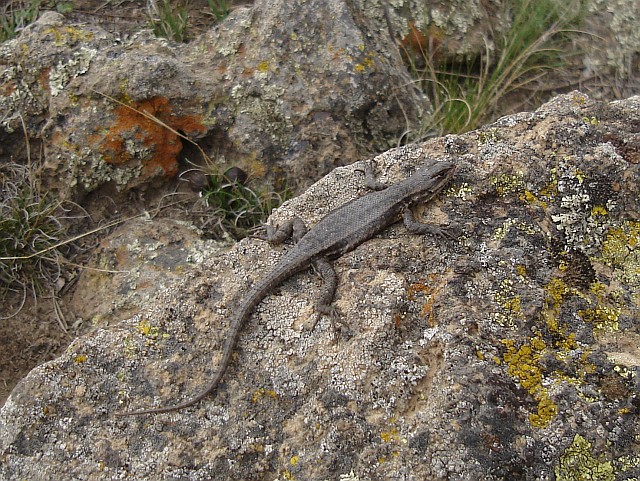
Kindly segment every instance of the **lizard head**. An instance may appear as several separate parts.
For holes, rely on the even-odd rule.
[[[408,193],[409,203],[415,203],[428,201],[444,188],[447,183],[451,180],[456,170],[456,165],[452,162],[433,162],[418,169],[410,178],[412,180],[411,185],[411,192]]]

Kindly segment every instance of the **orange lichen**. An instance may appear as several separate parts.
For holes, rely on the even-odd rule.
[[[51,68],[47,67],[42,70],[38,76],[38,83],[45,91],[49,91],[50,86],[49,85],[49,76]]]
[[[5,97],[11,95],[16,89],[16,83],[13,81],[8,81],[1,85],[0,86],[0,95],[5,96]]]
[[[432,55],[437,52],[445,33],[441,29],[434,25],[429,25],[427,28],[426,33],[416,27],[414,20],[409,20],[408,25],[409,31],[407,35],[401,39],[402,46],[404,47],[405,51],[411,52],[415,54],[424,56],[428,54]]]
[[[414,283],[407,288],[409,300],[413,301],[418,293],[424,294],[427,298],[427,300],[423,305],[420,315],[423,317],[428,317],[428,323],[430,327],[434,327],[436,324],[433,311],[433,307],[438,295],[447,282],[444,278],[439,280],[437,275],[431,273],[427,283],[421,282]]]
[[[177,157],[182,148],[182,143],[178,135],[173,131],[181,131],[188,135],[197,132],[205,132],[200,116],[177,116],[172,113],[172,108],[167,97],[154,97],[133,104],[129,106],[119,105],[114,109],[116,120],[111,126],[107,127],[104,135],[94,135],[93,139],[97,148],[103,155],[104,160],[111,165],[125,165],[135,160],[143,163],[143,172],[148,175],[160,172],[168,176],[173,176],[178,171]]]

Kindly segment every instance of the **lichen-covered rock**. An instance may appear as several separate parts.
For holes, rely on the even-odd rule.
[[[0,479],[84,479],[347,480],[505,480],[620,480],[640,477],[639,404],[640,369],[639,268],[640,97],[600,104],[576,92],[553,99],[535,112],[506,117],[477,131],[387,152],[375,159],[382,182],[396,182],[427,158],[454,160],[459,167],[451,186],[423,210],[427,222],[450,224],[451,240],[410,235],[400,223],[334,262],[339,278],[336,303],[344,326],[336,335],[325,318],[312,333],[300,327],[310,318],[319,282],[312,274],[297,275],[265,298],[244,329],[233,362],[218,390],[195,406],[177,412],[127,418],[114,416],[117,411],[171,403],[190,397],[211,378],[227,331],[229,317],[249,282],[255,282],[282,252],[257,239],[245,239],[223,256],[213,258],[169,288],[132,319],[76,340],[61,358],[38,367],[18,385],[0,413]],[[312,225],[331,209],[365,192],[360,163],[336,170],[273,214],[274,223],[298,214]]]
[[[340,1],[291,2],[258,0],[251,8],[237,8],[225,20],[189,44],[175,45],[144,30],[123,39],[94,25],[69,23],[63,16],[48,11],[13,40],[0,45],[2,68],[0,72],[0,139],[22,139],[23,120],[30,136],[43,142],[46,167],[41,174],[44,186],[58,190],[63,197],[79,200],[87,193],[109,185],[124,193],[176,175],[185,135],[199,142],[211,158],[238,165],[257,176],[288,182],[290,186],[304,185],[337,165],[348,163],[368,152],[387,149],[427,106],[426,99],[415,92],[396,48],[388,49],[389,38],[371,34],[366,23]],[[193,148],[192,162],[202,162],[201,154]]]

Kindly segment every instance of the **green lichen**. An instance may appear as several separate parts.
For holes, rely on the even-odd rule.
[[[522,308],[521,298],[516,293],[513,286],[513,282],[509,279],[503,279],[500,284],[500,288],[495,292],[494,297],[495,301],[500,307],[500,311],[494,314],[494,321],[503,327],[514,328],[525,320]]]
[[[93,59],[98,51],[83,47],[78,51],[73,53],[71,58],[61,61],[49,71],[49,84],[51,95],[55,97],[62,92],[68,83],[74,78],[87,72]]]
[[[539,228],[536,226],[528,222],[521,221],[515,218],[507,218],[503,223],[503,224],[496,229],[491,239],[500,240],[504,238],[512,227],[514,227],[521,232],[525,234],[532,235],[539,232]]]
[[[601,259],[606,265],[615,269],[615,274],[622,282],[627,283],[632,287],[637,288],[640,286],[640,251],[638,247],[640,244],[640,222],[634,221],[627,221],[619,225],[608,229],[603,241],[601,251]]]
[[[592,444],[580,435],[576,434],[572,443],[561,456],[558,464],[555,468],[556,481],[613,481],[615,478],[614,470],[610,461],[602,461],[593,456],[592,451]]]
[[[595,254],[601,246],[610,221],[609,213],[615,206],[613,189],[606,180],[592,178],[586,173],[574,165],[575,159],[566,157],[560,160],[558,181],[559,209],[551,217],[557,229],[563,233],[565,245],[569,248],[591,255]]]
[[[610,292],[604,284],[597,282],[591,284],[589,291],[590,295],[588,300],[593,307],[578,310],[578,315],[586,322],[592,325],[594,332],[598,333],[619,331],[619,319],[623,311],[622,298],[619,292]]]

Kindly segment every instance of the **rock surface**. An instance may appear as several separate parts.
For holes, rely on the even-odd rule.
[[[132,219],[104,238],[92,253],[92,259],[81,272],[68,307],[75,316],[95,327],[103,327],[133,315],[155,298],[159,291],[183,277],[187,270],[202,263],[204,259],[218,255],[225,247],[224,243],[203,240],[200,232],[188,223],[170,219],[149,219]]]
[[[345,325],[336,335],[324,318],[312,333],[300,328],[310,317],[319,282],[311,273],[295,276],[267,297],[245,327],[232,365],[216,393],[191,408],[168,414],[124,418],[113,415],[118,411],[179,401],[198,391],[212,375],[228,327],[227,320],[249,282],[255,282],[285,249],[246,239],[183,276],[131,319],[76,340],[60,358],[36,368],[18,385],[0,413],[0,479],[265,480],[502,480],[620,480],[640,477],[639,408],[640,331],[639,314],[640,97],[603,104],[576,92],[552,100],[534,112],[506,117],[480,130],[387,152],[376,158],[376,171],[383,182],[396,182],[426,158],[455,160],[460,166],[451,186],[422,213],[427,221],[451,226],[452,240],[412,235],[399,223],[335,262],[339,283],[336,302]],[[359,163],[335,170],[271,216],[276,224],[297,213],[311,225],[333,208],[365,192]]]
[[[257,176],[303,184],[368,152],[387,150],[427,106],[426,99],[416,93],[397,50],[388,48],[379,35],[369,35],[368,24],[340,0],[300,2],[258,0],[251,8],[237,8],[225,20],[190,44],[175,45],[144,30],[123,38],[96,25],[71,23],[58,13],[46,12],[17,38],[1,45],[0,99],[2,138],[23,139],[22,119],[31,137],[42,139],[46,162],[42,181],[65,197],[79,202],[88,193],[110,186],[114,191],[125,192],[142,187],[147,189],[174,176],[180,168],[183,134],[198,141],[215,163],[237,165]],[[194,148],[190,162],[202,162],[202,156]]]

